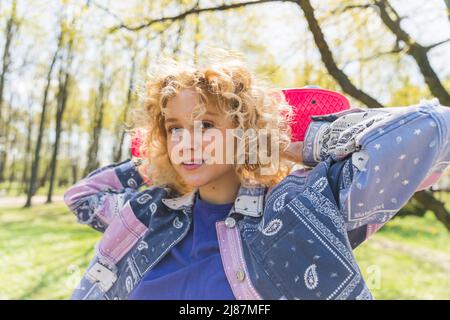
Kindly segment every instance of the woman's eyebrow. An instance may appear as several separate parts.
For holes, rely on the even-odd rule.
[[[211,111],[207,111],[204,115],[216,116],[220,115],[218,113],[212,112]]]
[[[179,120],[176,118],[165,118],[165,123],[177,122]],[[204,115],[206,116],[210,115],[208,116],[219,116],[219,114],[214,112],[207,111]]]
[[[166,118],[165,121],[165,123],[176,122],[179,120],[175,118]]]

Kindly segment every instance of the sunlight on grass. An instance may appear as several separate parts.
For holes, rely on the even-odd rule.
[[[31,209],[5,208],[0,208],[0,254],[1,258],[0,271],[0,298],[7,299],[65,299],[69,297],[73,289],[92,256],[94,245],[101,235],[97,232],[76,223],[75,218],[66,208],[64,204],[41,205]]]
[[[10,208],[0,208],[0,299],[68,299],[92,257],[95,243],[100,239],[101,234],[85,226],[77,224],[75,218],[62,203],[46,205],[39,205],[30,209]],[[355,251],[357,259],[366,280],[376,299],[450,299],[450,251],[449,247],[450,235],[431,213],[424,218],[410,217],[394,219],[379,232]]]
[[[356,257],[365,278],[376,299],[450,299],[450,249],[449,245],[450,235],[442,224],[437,221],[432,213],[428,212],[424,218],[416,217],[399,217],[392,220],[376,234],[355,250]]]

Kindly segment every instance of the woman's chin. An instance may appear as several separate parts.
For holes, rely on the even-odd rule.
[[[198,188],[207,184],[210,182],[210,178],[209,180],[204,174],[190,173],[184,173],[186,172],[180,173],[180,174],[184,182],[188,185],[195,188]]]
[[[195,188],[199,188],[207,184],[208,182],[209,181],[204,181],[204,179],[196,180],[198,179],[187,179],[185,178],[184,180],[186,184],[190,186],[191,187]]]
[[[185,168],[184,166],[180,166],[176,167],[176,170],[179,175],[186,184],[194,188],[198,188],[209,184],[221,177],[228,172],[233,172],[232,167],[222,165],[218,166],[210,166],[204,164],[197,168]]]

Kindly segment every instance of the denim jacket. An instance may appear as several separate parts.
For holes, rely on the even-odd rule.
[[[336,148],[326,154],[317,152],[317,121],[311,125],[306,136],[303,155],[314,167],[295,170],[276,185],[271,187],[241,185],[233,206],[225,220],[215,223],[224,270],[236,299],[372,299],[371,294],[351,251],[388,221],[411,197],[416,191],[429,187],[437,180],[449,163],[450,109],[433,100],[415,106],[367,110],[368,114],[377,113],[379,119],[354,130],[355,125],[340,135]],[[95,255],[71,299],[125,299],[146,273],[151,269],[179,242],[183,240],[192,224],[192,209],[196,191],[181,196],[172,189],[162,186],[153,186],[138,190],[144,184],[131,160],[97,169],[66,191],[64,198],[67,205],[76,215],[80,223],[88,225],[104,233],[96,248]],[[346,155],[338,152],[349,145],[357,146]],[[321,154],[316,164],[313,154]]]

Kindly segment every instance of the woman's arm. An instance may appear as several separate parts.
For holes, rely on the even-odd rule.
[[[138,190],[144,184],[149,182],[144,175],[145,168],[140,163],[129,159],[120,163],[112,164],[98,169],[92,172],[86,177],[67,190],[64,195],[64,200],[66,204],[76,215],[80,223],[89,225],[99,231],[103,232],[121,208]]]
[[[296,142],[291,142],[288,147],[284,152],[285,157],[289,160],[298,163],[303,164],[303,156],[302,152],[304,144],[303,141],[294,141]]]
[[[335,160],[329,169],[329,180],[346,224],[353,247],[358,245],[376,231],[402,208],[415,192],[429,187],[437,181],[450,162],[450,108],[442,106],[436,100],[409,107],[387,108],[383,110],[388,112],[373,118],[374,121],[367,120],[351,126],[340,134],[328,155]]]

